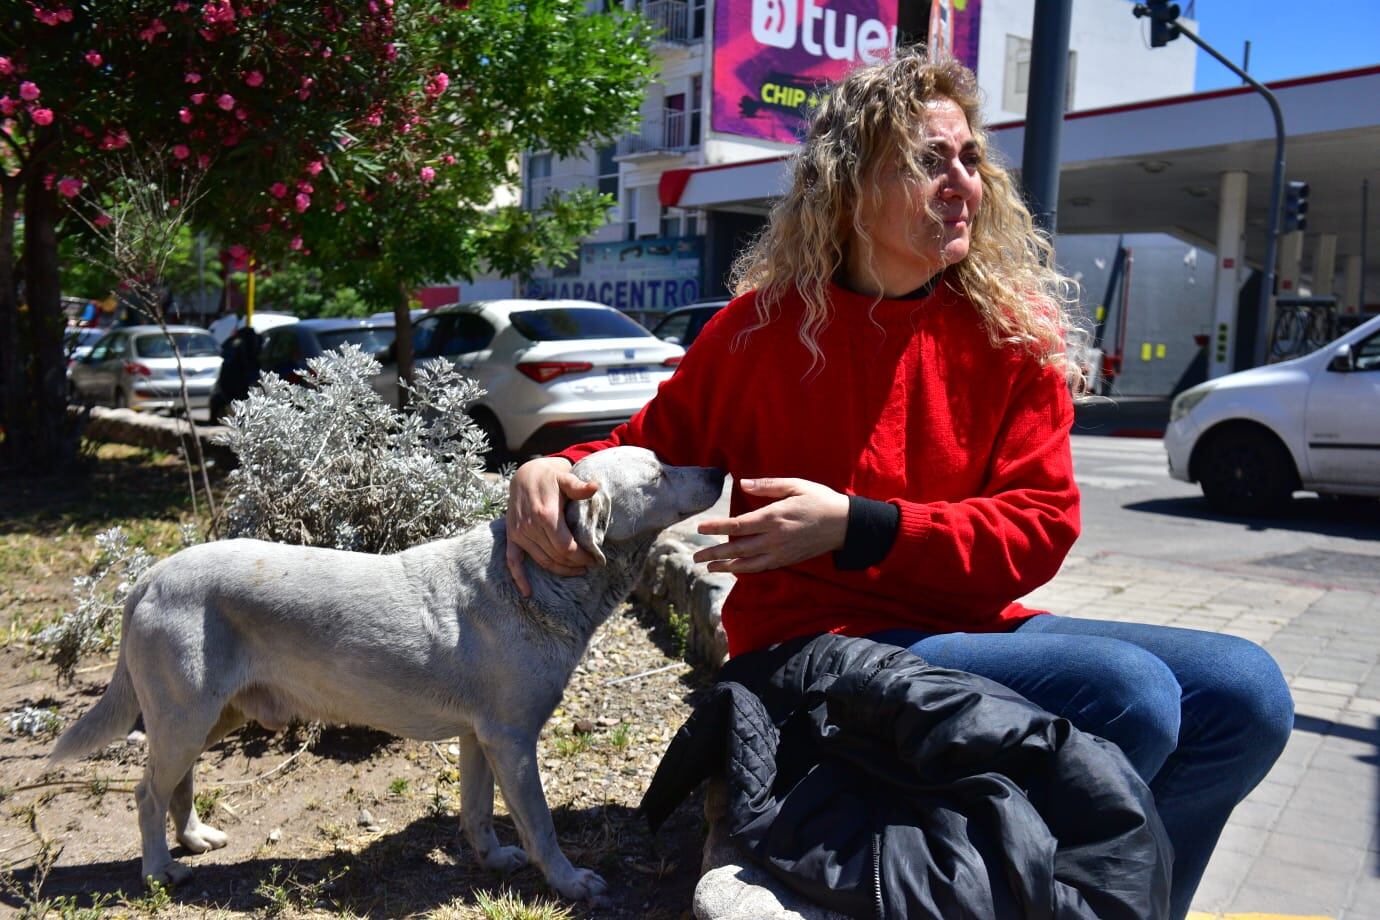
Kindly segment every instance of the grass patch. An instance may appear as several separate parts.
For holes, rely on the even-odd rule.
[[[495,894],[481,890],[475,894],[476,905],[485,920],[573,920],[574,915],[569,908],[555,901],[540,898],[527,901],[513,892],[505,890]]]

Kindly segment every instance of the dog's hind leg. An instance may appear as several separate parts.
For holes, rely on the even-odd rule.
[[[476,735],[467,729],[459,734],[461,798],[461,823],[465,834],[480,864],[486,868],[506,875],[527,863],[526,853],[519,847],[501,845],[493,829],[494,780],[491,768]]]
[[[174,789],[170,802],[170,810],[177,841],[192,853],[202,853],[225,846],[229,837],[217,828],[201,822],[194,806],[194,783],[195,761]],[[230,732],[245,723],[244,715],[233,706],[227,706],[204,742],[203,749],[209,749]]]
[[[549,885],[567,899],[598,903],[607,888],[606,882],[592,870],[574,867],[560,849],[536,764],[535,734],[519,733],[502,728],[489,732],[477,726],[485,752],[489,759],[505,799],[512,813],[529,857],[542,871]]]
[[[190,772],[201,750],[201,737],[187,738],[169,724],[149,725],[148,740],[148,756],[143,780],[138,784],[135,791],[142,842],[142,873],[146,882],[156,881],[169,886],[183,882],[190,874],[190,870],[172,859],[166,836],[168,810],[176,791],[185,783],[188,805],[191,798]]]

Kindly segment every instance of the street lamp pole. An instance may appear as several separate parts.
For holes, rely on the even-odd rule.
[[[1175,21],[1179,13],[1177,5],[1153,1],[1150,5],[1139,3],[1132,10],[1136,17],[1150,17],[1158,27],[1166,31],[1165,42],[1182,34],[1237,75],[1266,99],[1274,119],[1276,134],[1275,157],[1264,262],[1253,357],[1257,366],[1265,364],[1269,335],[1268,323],[1275,282],[1278,239],[1284,195],[1285,153],[1285,131],[1281,109],[1277,99],[1271,91],[1194,33]]]

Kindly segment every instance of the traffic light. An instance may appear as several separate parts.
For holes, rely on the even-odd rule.
[[[1148,16],[1151,20],[1151,47],[1163,47],[1170,41],[1179,37],[1179,28],[1173,24],[1180,14],[1180,6],[1167,0],[1146,0],[1146,3],[1137,4],[1133,11],[1138,18]]]
[[[1283,232],[1300,231],[1306,230],[1307,226],[1308,197],[1310,188],[1307,182],[1294,180],[1286,182],[1284,208]]]

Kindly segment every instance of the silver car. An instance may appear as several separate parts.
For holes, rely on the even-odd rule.
[[[175,410],[181,406],[175,345],[182,362],[191,408],[205,408],[222,361],[218,343],[207,331],[193,326],[169,326],[167,336],[156,324],[115,328],[94,345],[90,352],[72,366],[70,376],[71,395],[74,401],[90,404],[146,410]]]

